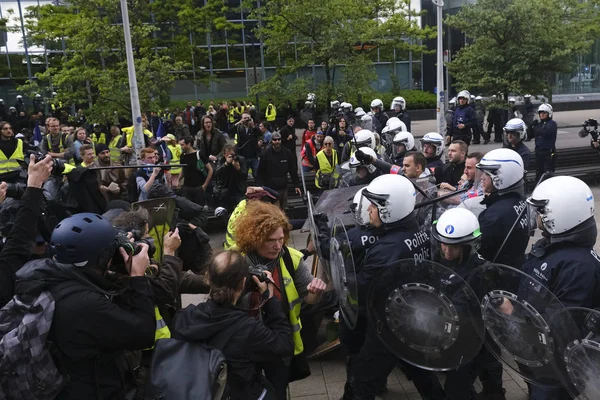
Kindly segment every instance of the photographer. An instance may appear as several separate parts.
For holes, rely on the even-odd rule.
[[[54,345],[61,362],[61,368],[69,378],[65,386],[56,398],[70,400],[102,398],[107,399],[124,399],[126,395],[136,385],[133,381],[134,370],[127,360],[125,352],[149,348],[153,345],[156,324],[153,295],[149,279],[144,276],[150,263],[148,255],[148,245],[128,246],[126,251],[111,224],[99,215],[90,213],[81,213],[62,220],[53,231],[50,244],[53,258],[32,261],[24,266],[17,274],[17,292],[24,295],[38,293],[48,289],[55,303],[52,325],[48,338]],[[129,276],[108,273],[109,268],[117,257],[122,258]]]
[[[269,383],[262,374],[258,364],[262,363],[277,362],[283,358],[292,357],[294,350],[294,344],[292,340],[292,330],[283,310],[283,306],[278,298],[272,275],[266,271],[267,281],[261,282],[255,275],[251,278],[257,287],[262,300],[262,320],[256,319],[250,316],[236,305],[243,292],[248,276],[248,266],[243,256],[235,251],[226,251],[215,256],[208,267],[207,277],[210,287],[209,299],[205,302],[187,307],[177,315],[173,332],[174,337],[181,340],[203,342],[222,351],[228,364],[227,384],[230,398],[240,400],[268,399],[273,400],[277,398]]]
[[[37,235],[37,223],[42,214],[43,197],[42,184],[51,174],[53,161],[50,156],[35,164],[35,156],[31,154],[28,170],[27,187],[21,199],[21,206],[17,212],[15,222],[6,242],[0,254],[0,307],[4,306],[14,295],[15,279],[15,274],[31,257],[31,246]],[[0,186],[0,204],[6,199],[8,185],[3,182]]]
[[[219,198],[217,200],[223,202],[228,211],[232,212],[244,195],[246,188],[246,184],[248,176],[247,166],[243,157],[236,155],[235,147],[231,145],[225,145],[223,152],[224,156],[219,159],[219,163],[216,172],[216,179],[215,196]]]
[[[253,175],[255,179],[258,169],[259,147],[259,139],[262,135],[256,126],[248,113],[242,113],[242,119],[230,128],[229,136],[234,138],[234,142],[236,146],[237,153],[245,158],[248,166],[252,171]]]

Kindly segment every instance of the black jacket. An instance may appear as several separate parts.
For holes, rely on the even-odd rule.
[[[223,149],[226,143],[226,138],[219,130],[215,129],[212,136],[210,141],[208,140],[204,131],[199,131],[199,136],[197,140],[199,150],[207,157],[211,155],[216,157],[220,157],[223,153]]]
[[[227,164],[225,157],[220,157],[218,166],[216,170],[216,184],[220,187],[227,189],[226,196],[244,196],[246,189],[246,184],[248,176],[248,171],[245,159],[241,156],[239,156],[240,170],[238,170],[231,164]]]
[[[257,179],[260,186],[265,186],[277,190],[285,189],[287,186],[287,181],[288,172],[296,188],[299,187],[299,180],[298,175],[297,160],[288,149],[282,147],[280,151],[275,151],[271,145],[261,155],[258,167]]]
[[[257,159],[259,154],[258,139],[262,136],[258,128],[247,128],[240,124],[232,127],[230,131],[230,137],[235,137],[236,141],[236,153],[248,159]]]
[[[282,138],[282,143],[283,147],[288,149],[295,158],[296,156],[296,146],[297,136],[294,128],[286,124],[283,128],[280,129],[280,133]],[[291,134],[292,138],[288,140],[288,138]]]
[[[155,316],[152,289],[147,277],[124,277],[114,282],[88,269],[56,264],[48,259],[31,261],[17,273],[17,293],[38,293],[42,290],[49,290],[56,302],[52,326],[48,339],[56,346],[61,364],[69,378],[68,383],[56,399],[60,400],[99,399],[124,399],[129,368],[125,356],[126,350],[139,350],[151,347],[154,343],[155,329]]]
[[[227,383],[231,399],[258,399],[264,387],[262,375],[256,363],[266,363],[278,361],[285,357],[292,357],[294,350],[291,326],[277,298],[273,297],[263,307],[263,322],[248,316],[246,312],[241,310],[234,306],[220,306],[209,300],[196,306],[189,306],[177,314],[172,334],[174,338],[181,340],[204,342],[219,349],[224,353],[228,366]]]
[[[396,116],[399,119],[404,123],[406,127],[408,132],[412,132],[411,127],[411,118],[409,114],[404,110],[399,112],[398,112]]]
[[[464,172],[465,166],[465,161],[459,164],[449,163],[444,164],[441,168],[436,168],[434,172],[435,179],[438,185],[444,182],[448,183],[452,186],[457,187],[460,180]]]
[[[519,142],[516,147],[513,147],[513,146],[509,144],[505,144],[504,147],[515,151],[520,155],[523,160],[523,163],[525,170],[528,170],[530,166],[530,162],[531,152],[529,148],[523,142]]]
[[[535,150],[555,150],[557,135],[557,125],[555,121],[551,119],[548,119],[538,123],[534,122],[532,128],[534,134],[535,140]]]
[[[30,248],[35,239],[37,232],[37,223],[42,211],[43,197],[43,193],[42,189],[28,187],[21,199],[21,205],[16,215],[16,219],[5,244],[0,254],[0,307],[2,307],[12,299],[15,289],[15,273],[30,259],[31,253]]]
[[[492,262],[520,212],[526,205],[524,196],[516,192],[502,194],[494,193],[485,197],[481,204],[488,206],[478,217],[482,234],[479,252],[487,261]],[[519,220],[495,262],[518,268],[522,266],[525,259],[525,253],[529,239],[529,217],[526,211]]]

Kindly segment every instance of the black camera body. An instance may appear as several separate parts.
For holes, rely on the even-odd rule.
[[[118,249],[123,248],[126,253],[130,256],[134,256],[140,253],[142,248],[139,244],[144,243],[149,246],[148,252],[149,258],[152,258],[156,251],[153,238],[139,238],[140,233],[138,231],[132,230],[134,242],[131,242],[128,236],[128,232],[126,230],[116,227],[117,233],[114,239],[115,247],[116,250],[111,263],[111,270],[125,274],[129,272],[124,269],[124,261]]]
[[[598,142],[599,136],[598,125],[598,121],[595,119],[590,118],[590,119],[585,120],[581,127],[583,127],[579,134],[580,137],[584,137],[588,135],[589,134],[590,135],[593,142]]]
[[[59,176],[64,172],[65,168],[65,162],[59,159],[53,158],[52,174]],[[42,161],[47,155],[40,151],[30,150],[26,152],[25,160],[27,164],[32,153],[35,157],[35,163]]]
[[[266,272],[266,266],[262,265],[258,265],[256,266],[249,266],[249,274],[252,276],[257,276],[260,282],[266,282],[268,278]]]

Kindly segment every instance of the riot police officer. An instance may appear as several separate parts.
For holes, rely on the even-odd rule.
[[[551,105],[544,103],[539,106],[538,111],[539,121],[535,120],[532,124],[533,134],[535,138],[536,181],[538,181],[544,173],[552,174],[554,171],[554,166],[556,149],[557,129],[557,123],[552,119],[553,115],[553,109]]]
[[[523,160],[524,168],[527,169],[529,165],[531,152],[527,146],[523,142],[526,137],[527,126],[523,120],[519,118],[513,118],[507,122],[503,129],[505,137],[505,143],[504,147],[516,151],[520,155]]]
[[[392,163],[398,165],[403,165],[403,159],[407,152],[412,151],[416,151],[415,143],[413,135],[409,132],[401,131],[394,136],[392,141],[393,145],[392,150]]]
[[[370,105],[373,116],[377,119],[379,123],[379,127],[377,129],[377,133],[381,134],[381,130],[385,127],[388,119],[388,116],[383,112],[384,108],[383,103],[381,99],[374,99]]]
[[[458,102],[458,106],[454,112],[451,126],[448,130],[446,141],[448,145],[452,140],[461,140],[468,144],[471,144],[471,130],[476,128],[477,121],[473,107],[469,104],[470,98],[470,93],[465,90],[459,92],[457,96]]]
[[[421,140],[421,151],[427,159],[427,167],[432,171],[430,172],[435,172],[435,169],[444,165],[444,163],[441,159],[445,148],[444,140],[440,134],[435,132],[430,132],[425,135]]]
[[[410,115],[406,112],[406,101],[403,97],[399,96],[393,99],[391,105],[390,109],[396,113],[396,117],[400,119],[405,125],[407,130],[410,132],[411,130],[411,119]]]
[[[597,234],[597,230],[595,218],[594,197],[589,187],[582,181],[573,177],[561,176],[550,178],[538,185],[527,201],[537,211],[537,224],[542,233],[543,237],[534,244],[523,267],[523,271],[544,284],[558,299],[565,307],[578,307],[595,308],[600,306],[600,258],[594,250]],[[530,400],[571,399],[565,389],[549,389],[530,385]]]
[[[363,196],[371,203],[368,207],[370,222],[379,238],[371,248],[367,250],[363,265],[357,275],[359,302],[364,307],[369,285],[378,273],[388,266],[389,260],[414,259],[430,259],[430,247],[429,236],[419,228],[414,212],[416,193],[412,183],[406,178],[398,175],[388,174],[376,178],[363,192]],[[356,399],[367,400],[373,399],[398,361],[396,357],[390,353],[379,339],[373,322],[368,320],[365,340],[352,371]],[[443,391],[435,375],[431,372],[405,365],[404,368],[412,379],[420,394],[425,398],[443,399]]]
[[[521,267],[525,258],[525,252],[529,239],[529,218],[523,210],[527,207],[524,195],[524,168],[523,161],[519,154],[513,150],[501,148],[488,152],[476,166],[478,170],[482,171],[481,182],[485,194],[484,200],[480,203],[488,207],[478,216],[482,234],[480,253],[486,260],[508,265],[517,268]],[[512,226],[518,217],[518,221],[511,232]]]

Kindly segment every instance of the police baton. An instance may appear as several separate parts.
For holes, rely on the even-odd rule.
[[[86,169],[91,170],[106,170],[125,169],[129,169],[152,168],[158,168],[165,169],[175,167],[187,167],[187,164],[160,164],[158,165],[140,165],[122,166],[118,166],[96,167],[91,167]]]

